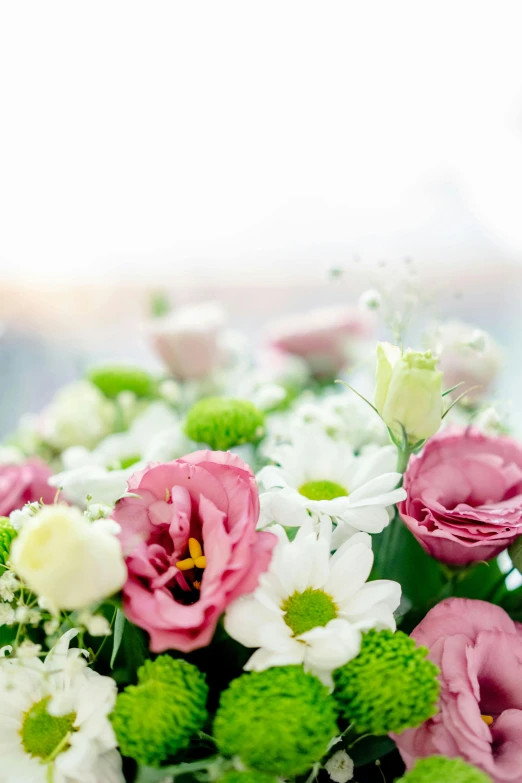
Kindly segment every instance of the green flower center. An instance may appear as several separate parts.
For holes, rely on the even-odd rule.
[[[320,500],[331,500],[338,497],[347,496],[349,494],[346,488],[338,483],[326,480],[322,480],[320,481],[313,481],[305,482],[298,490],[300,494],[311,500],[319,501]]]
[[[46,697],[32,705],[30,709],[25,713],[20,733],[24,749],[30,756],[39,758],[47,761],[57,756],[60,752],[68,747],[68,738],[71,732],[75,731],[74,724],[77,716],[74,712],[64,716],[53,716],[48,713],[47,707],[51,697]]]
[[[337,607],[330,595],[319,589],[308,588],[302,593],[296,592],[285,600],[281,607],[285,613],[284,620],[293,632],[294,636],[298,636],[318,626],[326,626],[329,622],[337,617]]]

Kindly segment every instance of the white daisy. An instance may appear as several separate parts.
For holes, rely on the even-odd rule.
[[[346,444],[329,438],[317,424],[311,424],[297,431],[293,445],[281,445],[273,457],[277,465],[264,467],[258,474],[259,484],[270,493],[278,493],[278,500],[261,497],[262,512],[260,527],[275,521],[287,526],[296,525],[297,512],[269,519],[266,514],[267,508],[273,513],[275,503],[279,509],[301,508],[315,516],[323,514],[332,518],[336,525],[333,540],[334,548],[356,530],[374,533],[382,532],[389,522],[390,517],[387,509],[407,497],[404,489],[396,487],[401,476],[395,469],[397,454],[393,446],[377,448],[368,453],[356,456]]]
[[[72,783],[125,783],[113,730],[108,718],[116,700],[116,684],[111,678],[102,676],[88,668],[79,649],[69,649],[69,642],[78,632],[74,629],[64,634],[43,662],[35,657],[0,660],[0,756],[2,760],[2,778],[3,783]]]
[[[52,486],[61,487],[66,499],[80,506],[85,507],[87,494],[96,503],[112,504],[126,492],[128,478],[135,472],[145,467],[148,462],[164,462],[181,456],[189,451],[189,441],[184,434],[179,419],[164,402],[155,402],[136,418],[127,432],[108,435],[92,452],[81,446],[69,448],[62,455],[64,470],[51,478],[49,482]]]
[[[275,666],[302,664],[326,683],[331,684],[331,672],[356,656],[360,650],[362,631],[372,628],[395,630],[394,611],[399,604],[401,591],[399,583],[386,580],[367,582],[373,563],[371,537],[364,533],[356,533],[331,557],[330,550],[331,521],[323,519],[319,536],[314,532],[311,520],[300,528],[294,541],[290,543],[281,528],[274,528],[280,537],[268,571],[261,576],[258,588],[252,594],[239,598],[228,607],[225,618],[225,627],[229,635],[247,647],[257,647],[244,669],[259,671]]]

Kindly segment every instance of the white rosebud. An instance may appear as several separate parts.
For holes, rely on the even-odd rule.
[[[325,768],[332,780],[336,783],[346,783],[354,778],[354,762],[344,750],[339,750],[325,763]]]
[[[363,308],[371,310],[377,310],[380,308],[382,301],[382,297],[378,290],[373,289],[369,289],[361,294],[359,301],[359,305]]]
[[[403,429],[407,434],[409,443],[414,443],[429,438],[439,430],[443,412],[442,383],[442,372],[436,369],[436,361],[430,352],[420,353],[409,350],[404,353],[397,347],[387,343],[377,343],[377,369],[375,395],[375,405],[385,423],[397,439],[401,442]]]
[[[11,554],[13,567],[31,590],[46,599],[54,609],[74,610],[86,607],[119,591],[125,582],[127,574],[119,541],[105,526],[105,519],[91,524],[78,508],[57,504],[42,508],[23,528],[13,543]]]

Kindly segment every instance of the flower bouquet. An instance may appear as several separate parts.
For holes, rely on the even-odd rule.
[[[408,783],[521,783],[522,771],[522,582],[516,567],[522,560],[522,446],[511,437],[504,416],[486,401],[498,364],[498,349],[488,335],[460,324],[444,324],[428,336],[433,348],[422,353],[383,342],[368,350],[378,297],[370,291],[358,308],[337,308],[272,324],[256,362],[240,337],[226,330],[223,314],[215,304],[163,314],[147,326],[146,332],[165,367],[160,373],[124,364],[94,366],[82,379],[62,389],[40,415],[24,418],[0,450],[0,780],[4,783],[164,783],[180,778],[231,783],[386,781]]]

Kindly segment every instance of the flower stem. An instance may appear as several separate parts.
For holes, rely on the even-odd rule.
[[[397,472],[404,474],[407,468],[409,460],[411,455],[411,451],[408,448],[404,449],[399,448],[398,451]]]

